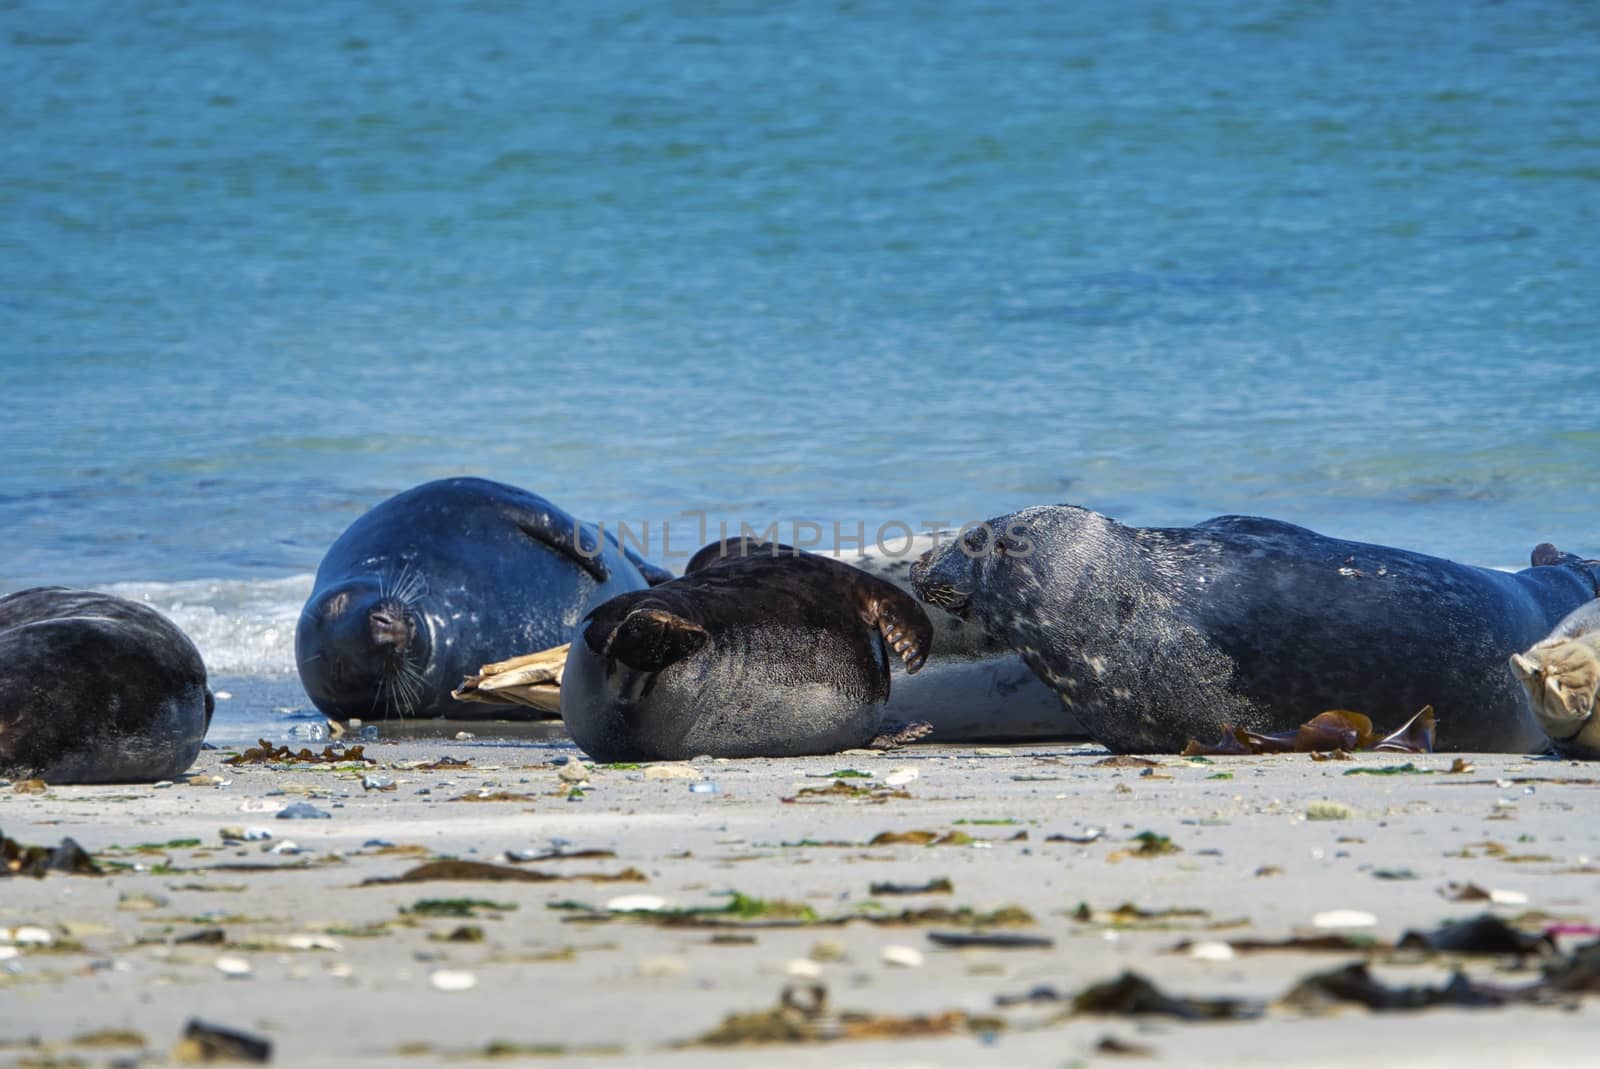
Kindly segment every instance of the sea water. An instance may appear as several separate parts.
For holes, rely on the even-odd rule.
[[[98,586],[150,601],[195,635],[215,675],[277,682],[269,713],[308,708],[293,679],[292,626],[322,552],[353,518],[391,493],[427,479],[470,472],[525,486],[592,521],[675,526],[673,550],[691,549],[691,519],[878,531],[884,524],[963,523],[1044,501],[1083,504],[1137,525],[1185,524],[1226,512],[1254,513],[1482,564],[1517,566],[1539,540],[1600,555],[1600,5],[1578,1],[1384,4],[1138,2],[557,3],[290,1],[262,4],[9,1],[0,14],[0,591],[41,583]]]

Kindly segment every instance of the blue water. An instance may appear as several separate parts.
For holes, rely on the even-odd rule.
[[[715,520],[963,521],[1049,500],[1085,504],[1137,524],[1172,524],[1243,511],[1485,564],[1516,565],[1538,540],[1600,555],[1600,6],[1586,0],[1392,5],[1289,3],[623,3],[524,4],[278,0],[270,5],[8,0],[0,15],[0,591],[36,582],[117,585],[224,614],[216,644],[276,650],[322,551],[366,506],[429,477],[472,472],[527,486],[588,518],[639,523],[703,509]]]

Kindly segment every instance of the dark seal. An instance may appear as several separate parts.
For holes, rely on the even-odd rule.
[[[215,706],[201,655],[187,636],[165,616],[142,604],[92,591],[51,587],[28,589],[0,598],[0,776],[37,777],[53,783],[151,782],[177,777],[190,767],[200,749]]]
[[[914,673],[927,657],[933,629],[922,607],[904,591],[839,562],[778,546],[751,546],[745,555],[723,556],[720,543],[695,554],[683,578],[607,601],[591,614],[567,657],[561,689],[561,715],[576,744],[597,760],[681,760],[704,754],[721,757],[786,756],[828,753],[869,743],[883,728],[881,712],[890,692],[890,650]]]
[[[564,644],[590,609],[618,594],[670,578],[588,524],[580,522],[541,497],[516,487],[477,478],[456,478],[423,484],[380,503],[355,521],[325,554],[296,630],[296,658],[302,683],[317,708],[334,719],[447,717],[469,719],[533,714],[530,710],[457,702],[449,694],[462,678],[488,662]]]
[[[1097,741],[1117,752],[1176,752],[1191,738],[1213,739],[1224,721],[1264,734],[1291,730],[1325,709],[1361,711],[1379,725],[1399,724],[1430,703],[1437,711],[1440,750],[1527,752],[1547,745],[1523,689],[1507,669],[1507,657],[1542,638],[1560,618],[1600,590],[1600,567],[1563,555],[1515,574],[1469,566],[1405,550],[1330,538],[1291,524],[1264,518],[1223,516],[1187,528],[1135,528],[1082,508],[1049,505],[1001,517],[913,566],[912,583],[923,600],[976,619],[1025,659]]]

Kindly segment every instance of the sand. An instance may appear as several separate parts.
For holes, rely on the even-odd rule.
[[[364,748],[372,766],[225,765],[232,748],[205,752],[186,781],[169,786],[57,786],[35,795],[0,786],[0,831],[25,844],[53,845],[69,835],[114,872],[0,880],[0,928],[43,927],[54,944],[0,951],[0,1065],[167,1059],[190,1017],[270,1039],[276,1065],[480,1064],[495,1049],[559,1048],[562,1064],[920,1066],[1111,1064],[1098,1047],[1107,1037],[1144,1047],[1160,1065],[1581,1065],[1600,1045],[1600,999],[1558,1008],[1309,1013],[1274,1005],[1302,976],[1365,958],[1361,952],[1260,952],[1213,960],[1173,949],[1185,942],[1289,938],[1330,910],[1367,912],[1372,924],[1350,929],[1390,945],[1404,932],[1490,911],[1537,931],[1554,920],[1600,922],[1600,826],[1594,818],[1600,769],[1559,760],[1480,756],[1462,773],[1448,756],[1359,755],[1353,762],[1314,763],[1308,755],[1158,761],[1155,767],[1109,767],[1095,746],[939,747],[794,760],[700,760],[667,772],[597,766],[577,793],[555,764],[577,754],[566,740],[501,735],[492,725],[456,725],[479,737],[383,739]],[[719,1050],[685,1046],[735,1014],[773,1009],[786,985],[825,984],[829,1010],[903,1016],[950,1014],[951,1035]],[[1066,1014],[1062,1002],[998,1008],[996,999],[1047,986],[1067,995],[1130,969],[1172,994],[1260,1000],[1260,1018],[1218,1023]],[[730,893],[790,902],[831,923],[772,927],[669,927],[605,909],[618,896],[655,896],[673,907],[725,908]],[[973,930],[957,918],[917,926],[842,919],[936,907],[990,913],[1018,906],[1035,923],[988,929],[1046,937],[1052,947],[947,949],[928,933]],[[367,883],[442,857],[506,864],[507,851],[613,852],[511,866],[566,877],[555,882]],[[1415,953],[1374,956],[1376,972],[1389,983],[1441,984],[1453,962]],[[1511,986],[1538,978],[1535,964],[1463,958],[1474,976]],[[419,899],[484,899],[473,917],[419,915]],[[923,830],[958,839],[948,845],[869,844],[880,833]],[[126,1047],[73,1046],[74,1037],[111,1028],[136,1032]],[[913,884],[948,879],[949,893],[873,894],[873,882]],[[1501,904],[1450,900],[1452,883],[1494,891]],[[269,809],[304,802],[329,818],[281,820]],[[1168,837],[1176,851],[1140,857],[1142,831]],[[1127,903],[1146,911],[1197,911],[1140,921],[1110,912]],[[1352,769],[1410,764],[1428,774],[1350,775]],[[272,839],[223,843],[222,829],[263,829]],[[471,767],[429,771],[408,766],[447,756]],[[802,795],[840,781],[863,794]],[[643,882],[589,882],[632,870]],[[480,943],[445,938],[475,925]],[[217,943],[179,942],[210,928]]]

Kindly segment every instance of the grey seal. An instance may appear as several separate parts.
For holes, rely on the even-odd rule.
[[[318,709],[334,719],[448,717],[465,719],[538,715],[518,706],[493,707],[453,700],[451,688],[487,662],[565,644],[588,611],[612,597],[671,577],[600,532],[528,490],[479,478],[455,478],[426,483],[387,499],[358,518],[325,553],[296,629],[296,660],[304,689]]]
[[[1262,734],[1287,731],[1326,709],[1356,709],[1379,723],[1401,722],[1427,704],[1437,710],[1439,749],[1518,752],[1544,749],[1547,741],[1521,687],[1506,669],[1506,658],[1544,636],[1556,621],[1600,592],[1600,566],[1565,556],[1515,573],[1470,566],[1406,550],[1332,538],[1289,523],[1260,517],[1222,516],[1185,528],[1140,528],[1073,506],[1043,506],[1004,516],[912,566],[912,582],[921,599],[980,622],[988,633],[1018,652],[1099,742],[1118,752],[1177,752],[1189,739],[1213,738],[1224,721]]]
[[[681,760],[704,754],[721,757],[782,756],[827,753],[868,744],[884,726],[883,709],[891,694],[889,652],[897,654],[910,674],[922,667],[933,639],[931,623],[920,605],[901,589],[834,560],[775,546],[742,556],[697,553],[682,578],[610,600],[591,613],[571,647],[564,669],[560,699],[563,720],[577,745],[598,760]]]
[[[192,641],[172,621],[145,605],[108,594],[57,587],[27,588],[0,598],[0,776],[41,778],[52,783],[151,782],[178,777],[191,766],[201,746],[215,706],[202,657]]]

